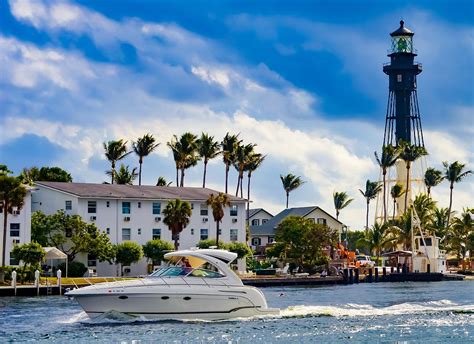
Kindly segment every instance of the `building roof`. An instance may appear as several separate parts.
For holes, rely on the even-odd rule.
[[[319,207],[317,206],[310,206],[308,207],[303,207],[289,208],[282,211],[269,220],[265,223],[261,225],[257,226],[250,226],[250,231],[252,236],[270,235],[271,236],[275,235],[275,229],[286,217],[291,216],[299,216],[303,217],[307,215],[313,211],[317,209],[321,210],[324,214],[338,222],[342,225],[342,222],[339,221],[334,217]]]
[[[253,209],[249,209],[248,213],[247,211],[247,216],[249,219],[261,211],[267,212],[266,213],[269,215],[273,217],[273,215],[264,209],[262,208],[257,208]]]
[[[400,22],[400,27],[389,35],[393,36],[391,37],[398,36],[413,36],[414,34],[413,32],[404,26],[404,22],[402,19]]]
[[[148,186],[109,184],[77,183],[56,182],[36,182],[36,186],[43,187],[74,195],[81,198],[98,198],[121,199],[139,199],[162,200],[166,200],[179,198],[185,200],[196,200],[203,201],[207,200],[210,194],[218,194],[218,191],[206,188],[194,187],[182,187]],[[228,195],[231,202],[245,202],[245,199]]]

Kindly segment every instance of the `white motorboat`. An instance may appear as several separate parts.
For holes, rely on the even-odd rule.
[[[232,271],[229,264],[237,258],[237,254],[223,250],[211,249],[172,251],[164,256],[168,264],[145,278],[133,280],[102,283],[70,291],[65,295],[74,297],[88,315],[93,318],[108,312],[116,312],[153,319],[191,319],[216,320],[272,314],[279,314],[279,309],[268,308],[265,297],[261,291],[255,287],[245,286],[237,275]]]

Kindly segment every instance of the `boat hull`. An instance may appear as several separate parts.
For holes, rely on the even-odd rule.
[[[257,289],[243,286],[242,290],[210,290],[189,292],[189,290],[181,291],[177,287],[175,291],[167,290],[162,292],[144,293],[132,293],[120,292],[104,294],[83,294],[73,295],[90,318],[94,318],[105,313],[116,312],[134,316],[140,316],[148,319],[185,320],[197,319],[204,320],[217,320],[273,314],[279,314],[278,310],[266,308],[266,303]]]

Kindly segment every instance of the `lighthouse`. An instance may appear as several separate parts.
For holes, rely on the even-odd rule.
[[[424,141],[417,92],[417,77],[422,71],[422,65],[414,60],[417,55],[413,42],[414,32],[407,28],[401,19],[399,28],[391,33],[391,44],[388,53],[391,62],[383,64],[383,72],[389,77],[388,97],[383,142],[383,146],[396,146],[402,141],[424,148]],[[389,211],[399,216],[405,212],[403,198],[396,200],[396,205],[389,201],[390,188],[397,183],[402,185],[408,194],[410,201],[415,194],[424,192],[423,174],[426,169],[424,159],[418,159],[412,166],[409,186],[406,181],[407,170],[404,160],[399,160],[389,173],[387,184],[387,202],[393,209]],[[382,220],[383,196],[379,195],[377,202],[376,220]]]

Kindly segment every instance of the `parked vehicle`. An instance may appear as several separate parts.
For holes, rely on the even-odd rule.
[[[375,262],[371,260],[370,256],[360,255],[359,255],[355,257],[358,263],[359,261],[360,266],[363,267],[373,267],[375,266]]]

